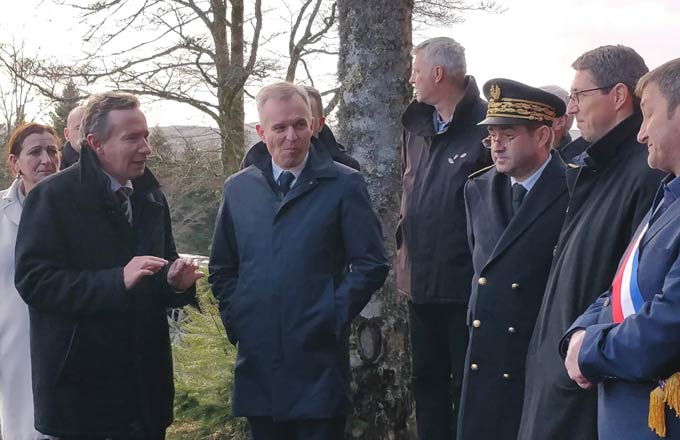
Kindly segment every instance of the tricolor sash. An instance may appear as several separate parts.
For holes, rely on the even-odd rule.
[[[639,287],[637,274],[639,258],[639,246],[642,238],[649,227],[649,223],[647,223],[630,244],[625,253],[613,281],[611,290],[612,312],[612,318],[615,323],[621,323],[626,317],[636,313],[643,307],[644,300]]]

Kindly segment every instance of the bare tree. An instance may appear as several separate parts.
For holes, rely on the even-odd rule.
[[[0,113],[2,129],[2,144],[4,145],[12,131],[27,120],[27,106],[35,100],[37,90],[28,82],[23,79],[34,69],[34,60],[25,56],[23,43],[11,45],[0,45],[0,69],[6,78],[5,82],[0,80]]]
[[[414,6],[413,19],[415,23],[430,25],[434,23],[445,26],[449,26],[460,23],[465,19],[464,14],[476,11],[483,11],[491,13],[503,13],[505,9],[498,1],[488,0],[414,0]]]

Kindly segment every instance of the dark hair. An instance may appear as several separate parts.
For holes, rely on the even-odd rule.
[[[649,70],[643,59],[636,51],[629,47],[621,45],[608,45],[596,48],[586,52],[580,56],[572,63],[572,67],[576,70],[589,70],[593,77],[595,84],[599,87],[613,86],[619,83],[625,84],[632,95],[637,83],[640,78],[649,71]]]
[[[661,94],[668,102],[668,117],[671,118],[680,104],[680,58],[667,62],[644,75],[637,84],[635,92],[640,99],[644,90],[650,83],[655,83],[658,87]]]
[[[100,142],[107,141],[109,134],[109,128],[107,121],[108,114],[112,111],[117,110],[126,110],[139,108],[140,104],[139,100],[132,94],[120,92],[107,92],[100,94],[91,96],[88,100],[83,117],[81,127],[81,131],[82,139],[86,139],[89,134],[94,134]]]
[[[18,156],[19,156],[22,150],[22,145],[28,136],[35,134],[41,134],[47,132],[54,138],[56,146],[60,148],[60,140],[55,130],[49,126],[32,122],[18,126],[12,133],[8,142],[8,155],[12,154]]]

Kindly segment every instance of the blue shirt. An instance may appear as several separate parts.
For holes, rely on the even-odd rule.
[[[441,134],[447,131],[449,124],[451,123],[452,117],[447,121],[443,121],[437,111],[436,110],[433,112],[434,126],[435,130],[437,134]]]
[[[550,161],[552,157],[550,154],[547,159],[532,175],[522,182],[518,182],[514,177],[511,177],[511,187],[516,183],[520,183],[527,191],[527,195],[529,191],[530,192],[533,187]]]

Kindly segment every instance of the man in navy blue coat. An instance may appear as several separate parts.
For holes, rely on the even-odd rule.
[[[680,440],[680,421],[672,408],[680,395],[665,380],[680,369],[680,201],[680,150],[680,58],[660,66],[640,79],[635,92],[640,97],[644,120],[637,139],[648,145],[650,167],[669,173],[659,189],[651,208],[638,228],[620,264],[610,290],[604,294],[577,319],[562,341],[560,349],[566,357],[565,365],[571,379],[586,390],[598,384],[598,432],[600,440],[634,439],[639,440],[658,438],[657,434]],[[658,399],[656,405],[649,403],[652,390]]]
[[[287,83],[278,83],[263,88],[257,96],[259,119],[257,130],[269,153],[258,156],[253,164],[226,180],[215,229],[210,260],[210,281],[229,340],[238,346],[234,384],[233,415],[247,417],[254,440],[300,439],[311,440],[343,439],[345,419],[351,408],[349,349],[349,325],[384,281],[389,268],[379,223],[372,209],[364,180],[357,171],[333,161],[330,155],[320,153],[309,146],[313,126],[308,97],[303,88]]]

